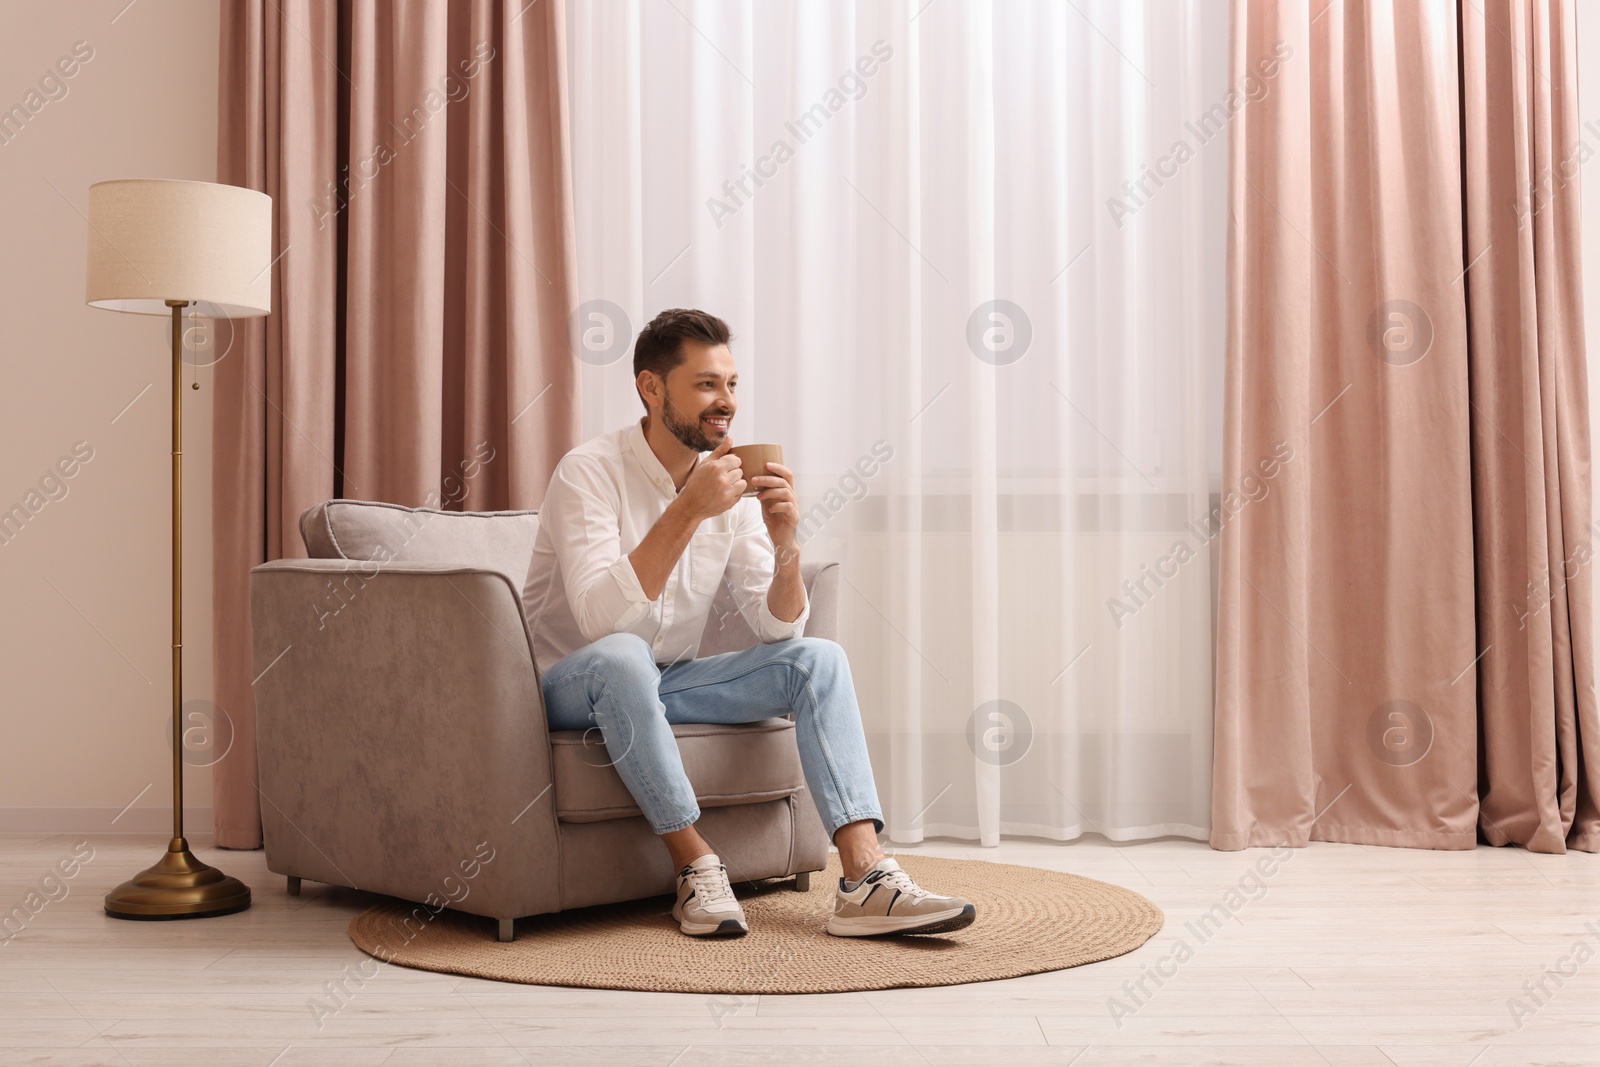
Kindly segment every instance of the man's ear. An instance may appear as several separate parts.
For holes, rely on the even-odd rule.
[[[641,370],[638,380],[638,387],[644,395],[647,403],[653,399],[658,407],[664,404],[665,383],[663,379],[654,372],[647,370]]]

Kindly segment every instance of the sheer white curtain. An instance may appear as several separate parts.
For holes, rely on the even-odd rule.
[[[645,320],[667,306],[703,307],[729,320],[741,377],[734,441],[782,443],[805,509],[803,555],[843,562],[841,621],[892,842],[942,836],[996,844],[1001,835],[1206,838],[1211,770],[1212,540],[1206,532],[1217,468],[1228,92],[1226,5],[1203,1],[865,0],[570,0],[568,25],[579,296],[573,339],[584,369],[586,435],[638,418],[629,342]]]

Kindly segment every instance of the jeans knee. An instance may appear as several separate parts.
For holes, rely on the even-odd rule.
[[[608,682],[620,682],[626,684],[653,685],[659,681],[660,674],[648,642],[637,634],[620,632],[607,635],[588,645],[581,652],[585,668]]]
[[[840,665],[847,662],[844,649],[836,640],[814,636],[801,636],[792,640],[796,647],[801,661],[810,665]]]

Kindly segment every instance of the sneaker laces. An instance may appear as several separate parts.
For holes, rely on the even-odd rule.
[[[737,900],[726,875],[725,867],[719,864],[713,867],[690,867],[690,876],[693,881],[696,895],[702,906],[709,907],[723,901]]]
[[[904,895],[916,898],[934,896],[931,892],[917,885],[907,872],[897,867],[893,869],[886,870],[879,883],[899,890]]]

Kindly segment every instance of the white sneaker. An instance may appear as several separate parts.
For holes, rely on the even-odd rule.
[[[677,899],[671,914],[679,923],[683,933],[694,936],[713,936],[732,937],[743,936],[749,929],[742,909],[734,895],[725,870],[715,853],[696,858],[680,870],[677,877]]]
[[[884,857],[850,889],[844,878],[838,880],[834,912],[826,927],[827,933],[838,936],[869,936],[881,934],[926,934],[952,932],[970,925],[975,919],[975,905],[961,897],[937,895],[918,886],[892,857]]]

